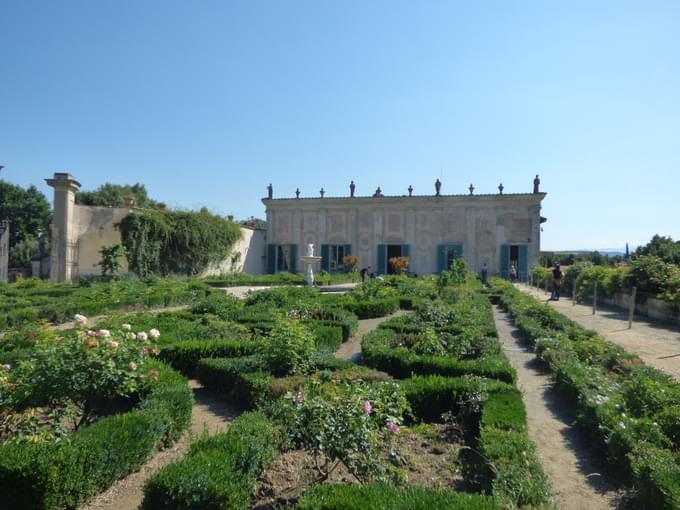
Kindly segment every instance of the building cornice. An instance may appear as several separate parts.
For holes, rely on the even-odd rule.
[[[465,205],[515,203],[539,204],[548,193],[542,192],[540,193],[485,194],[467,195],[463,194],[453,195],[419,195],[387,196],[375,197],[371,196],[349,197],[313,197],[297,198],[293,197],[287,198],[263,198],[262,203],[266,206],[286,207],[307,206],[323,207],[336,205],[341,206],[364,206],[369,204],[376,205],[402,205],[406,206],[425,205]]]

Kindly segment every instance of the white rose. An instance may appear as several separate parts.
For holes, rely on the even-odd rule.
[[[108,347],[115,349],[119,347],[119,343],[115,341],[111,341],[109,342],[108,343]]]
[[[75,314],[74,316],[74,320],[77,324],[82,325],[86,325],[88,320],[87,317],[81,314]]]
[[[158,339],[160,336],[160,332],[158,329],[154,328],[149,331],[149,337],[153,339]]]
[[[129,332],[126,334],[126,338],[129,340],[135,340],[136,338],[136,337],[135,333],[131,332]]]
[[[138,334],[137,332],[136,338],[139,340],[147,340],[148,338],[148,336],[146,332],[139,332]]]
[[[105,329],[100,329],[98,332],[98,336],[102,337],[103,338],[109,338],[111,335],[110,331]]]
[[[121,328],[126,331],[131,331],[132,327],[130,324],[124,323],[126,324],[122,324]]]

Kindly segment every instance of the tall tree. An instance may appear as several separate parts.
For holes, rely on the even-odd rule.
[[[131,196],[134,200],[134,205],[141,208],[154,207],[158,204],[149,197],[146,189],[144,185],[139,183],[132,185],[121,185],[109,183],[105,183],[93,191],[84,191],[76,193],[76,203],[82,205],[114,207],[122,207],[126,206],[126,198]]]
[[[52,220],[52,215],[49,204],[45,195],[32,185],[25,189],[0,179],[0,220],[7,220],[11,221],[10,232],[10,248],[23,241],[36,238],[39,230],[49,236],[49,226]]]
[[[636,256],[645,255],[650,255],[657,256],[665,262],[675,264],[680,264],[680,241],[673,241],[672,237],[661,236],[656,233],[647,245],[638,247],[635,253]]]

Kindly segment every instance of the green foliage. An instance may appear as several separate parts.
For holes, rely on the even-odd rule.
[[[646,507],[676,508],[680,491],[680,460],[673,453],[678,447],[680,410],[677,404],[680,394],[680,385],[669,377],[655,369],[643,365],[637,357],[606,341],[593,332],[585,330],[551,308],[520,292],[504,282],[495,279],[493,284],[502,292],[501,303],[506,307],[529,342],[536,345],[538,356],[547,363],[554,377],[556,387],[574,408],[577,420],[597,441],[611,464],[637,486],[640,504]]]
[[[49,227],[52,217],[48,200],[36,187],[32,185],[25,189],[0,179],[0,220],[10,220],[10,235],[9,244],[11,248],[22,241],[37,237],[37,232],[41,231],[49,236]]]
[[[287,409],[279,409],[284,415],[288,415],[288,433],[293,442],[324,462],[320,470],[326,476],[341,462],[354,476],[363,481],[384,478],[386,469],[379,456],[382,445],[391,434],[398,432],[403,416],[408,410],[408,403],[395,383],[365,384],[357,380],[350,384],[326,384],[313,380],[296,393],[289,393],[282,400]]]
[[[355,300],[342,302],[342,305],[345,309],[355,314],[360,319],[365,319],[383,317],[395,312],[399,307],[399,300],[396,298],[387,298],[383,299],[374,299],[362,301],[357,301]]]
[[[295,375],[308,373],[311,367],[310,362],[311,357],[316,349],[314,336],[305,325],[298,321],[287,319],[282,319],[277,322],[268,337],[262,353],[266,365],[271,372],[277,375]]]
[[[102,277],[107,278],[115,278],[118,274],[122,266],[119,259],[127,254],[124,245],[119,244],[109,246],[105,245],[100,248],[99,252],[101,256],[101,260],[99,263],[102,273]]]
[[[654,256],[670,264],[680,265],[680,241],[675,241],[670,237],[661,236],[656,233],[647,245],[638,247],[635,252],[635,258],[642,256]]]
[[[134,206],[139,208],[156,207],[157,202],[149,198],[145,185],[138,183],[131,185],[121,185],[109,183],[105,183],[94,191],[81,191],[76,194],[76,203],[81,205],[111,207],[125,207],[127,204],[127,198],[130,197],[134,199]]]
[[[295,508],[297,510],[449,510],[492,510],[501,508],[494,503],[493,498],[486,496],[469,494],[443,489],[434,490],[417,487],[398,488],[382,483],[373,483],[362,485],[318,485],[312,488],[299,502]]]
[[[9,267],[16,268],[30,268],[33,256],[38,252],[38,241],[30,235],[13,245],[9,251]]]
[[[167,345],[162,346],[159,356],[160,359],[166,362],[182,373],[188,376],[194,376],[199,361],[204,358],[217,358],[228,357],[226,358],[245,356],[253,354],[262,348],[262,343],[254,341],[232,340],[224,339],[226,340],[188,340]]]
[[[233,222],[203,210],[199,212],[145,210],[132,213],[123,219],[120,226],[123,242],[127,250],[130,270],[141,276],[153,274],[174,274],[195,275],[204,270],[209,264],[219,262],[225,259],[236,241],[241,238],[240,226]]]
[[[163,365],[157,363],[153,368],[159,372],[158,378],[150,384],[139,405],[139,410],[103,418],[91,425],[82,428],[65,440],[53,443],[7,443],[0,445],[0,510],[24,509],[53,509],[76,508],[89,498],[107,488],[115,481],[140,468],[158,444],[168,444],[177,439],[190,423],[192,400],[192,395],[186,380]]]
[[[146,482],[144,490],[144,499],[141,506],[143,510],[167,509],[207,508],[221,508],[234,510],[249,509],[257,476],[275,457],[281,440],[279,431],[262,413],[246,413],[233,422],[226,433],[203,437],[198,441],[192,444],[188,455],[182,460],[163,468]]]

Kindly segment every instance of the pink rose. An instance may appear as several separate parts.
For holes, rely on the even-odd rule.
[[[386,424],[386,427],[390,432],[395,433],[395,434],[400,432],[400,427],[396,424],[393,422],[388,420]]]
[[[371,414],[372,410],[373,409],[371,404],[370,401],[366,400],[363,406],[364,412],[367,416]]]

